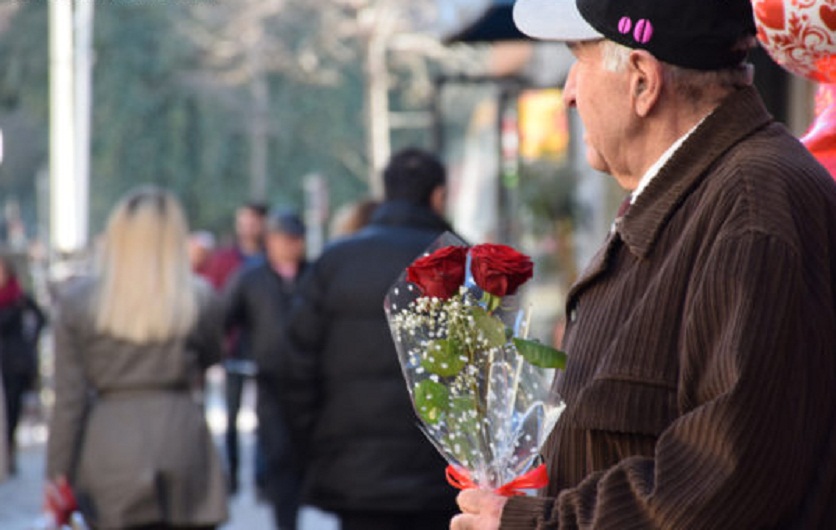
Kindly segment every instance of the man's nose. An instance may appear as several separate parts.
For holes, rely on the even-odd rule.
[[[575,78],[576,62],[570,67],[563,90],[563,101],[566,108],[574,107],[576,103],[576,85]]]

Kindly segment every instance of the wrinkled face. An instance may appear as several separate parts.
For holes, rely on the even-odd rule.
[[[627,139],[627,129],[630,109],[629,80],[626,73],[609,71],[604,67],[603,54],[603,41],[570,43],[569,47],[576,59],[569,72],[564,89],[564,101],[567,107],[575,106],[585,127],[584,141],[586,146],[586,158],[591,167],[597,170],[616,175],[625,158]]]

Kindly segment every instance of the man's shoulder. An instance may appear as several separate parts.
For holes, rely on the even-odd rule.
[[[790,135],[781,124],[773,124],[747,138],[728,152],[709,173],[703,204],[703,213],[712,217],[726,219],[734,233],[742,234],[756,232],[780,238],[793,245],[814,226],[829,226],[836,230],[836,183],[833,178],[798,140]]]
[[[266,260],[261,262],[249,264],[243,264],[234,274],[234,279],[241,285],[247,287],[260,287],[273,273],[267,261]]]
[[[349,256],[368,257],[368,252],[387,249],[414,249],[419,252],[428,246],[443,233],[443,231],[405,225],[397,226],[382,226],[370,226],[355,234],[332,241],[322,252],[320,259],[343,259]]]
[[[741,192],[750,196],[783,197],[802,196],[806,194],[818,195],[822,194],[836,200],[836,187],[832,175],[819,163],[808,149],[781,124],[774,123],[744,140],[732,149],[720,167],[733,174],[729,177],[738,180],[743,184]]]

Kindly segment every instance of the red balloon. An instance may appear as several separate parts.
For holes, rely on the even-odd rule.
[[[836,83],[836,12],[836,4],[831,0],[752,0],[758,39],[769,54],[778,64],[793,73],[823,83]]]
[[[836,84],[826,84],[819,87],[816,97],[816,108],[815,113],[817,117],[806,134],[802,137],[801,141],[816,157],[823,166],[836,178]]]
[[[770,56],[781,66],[792,73],[821,83],[816,98],[815,120],[801,141],[828,170],[836,179],[836,84],[836,43],[836,3],[832,0],[752,0],[753,9],[758,39]]]

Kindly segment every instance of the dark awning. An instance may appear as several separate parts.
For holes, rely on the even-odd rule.
[[[514,23],[512,13],[514,0],[494,0],[491,6],[472,22],[444,39],[445,45],[459,42],[467,43],[532,40],[527,36],[519,31]]]

